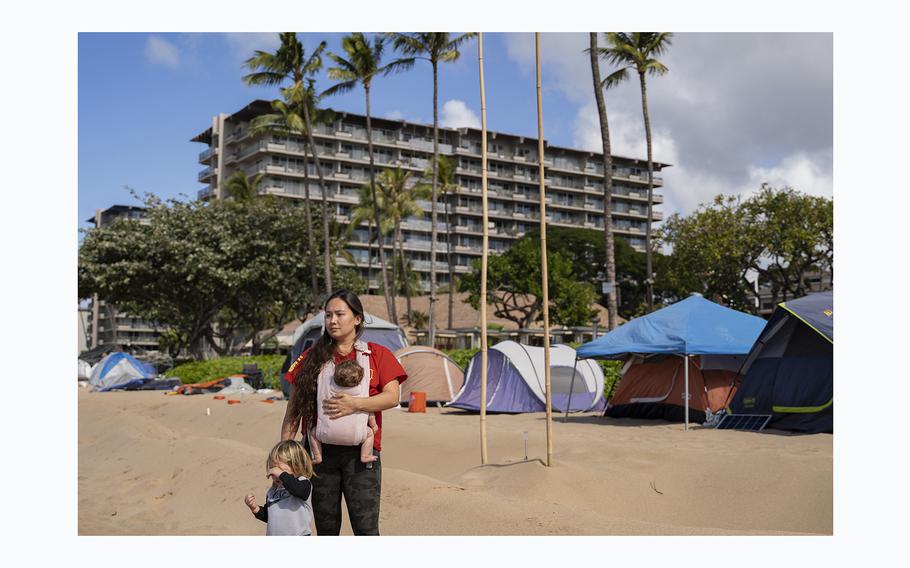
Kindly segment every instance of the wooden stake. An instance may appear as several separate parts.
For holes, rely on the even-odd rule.
[[[481,344],[481,394],[480,417],[481,449],[481,464],[487,464],[486,408],[487,392],[487,363],[488,359],[487,346],[487,319],[486,315],[487,293],[488,226],[487,177],[487,140],[485,99],[483,65],[482,31],[478,35],[478,51],[481,107],[482,136],[482,225],[483,230],[482,245],[481,278],[481,303],[480,308]]]
[[[542,116],[541,80],[540,59],[540,35],[538,31],[535,35],[536,59],[536,82],[538,121],[539,194],[540,200],[540,236],[543,316],[544,322],[544,352],[545,374],[546,413],[547,467],[551,466],[553,449],[552,438],[552,410],[550,360],[549,313],[546,231],[546,204],[544,158],[544,138]]]

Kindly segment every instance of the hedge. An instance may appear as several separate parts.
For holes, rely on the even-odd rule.
[[[190,384],[209,381],[241,373],[244,365],[256,363],[265,381],[270,388],[280,389],[279,373],[285,358],[285,355],[261,355],[259,356],[235,357],[226,357],[203,361],[196,361],[179,365],[167,371],[165,376],[172,377],[177,377],[185,384]]]

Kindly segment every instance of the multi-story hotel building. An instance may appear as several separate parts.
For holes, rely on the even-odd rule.
[[[161,328],[153,323],[120,311],[117,306],[94,295],[87,306],[89,314],[87,329],[88,347],[93,349],[99,347],[108,346],[133,352],[146,351],[157,351]],[[115,205],[103,210],[97,210],[95,215],[85,221],[101,228],[121,218],[134,219],[144,224],[146,211],[143,207],[119,205]]]
[[[308,171],[310,199],[319,201],[322,197],[312,155],[305,161],[303,136],[274,134],[252,137],[247,133],[252,118],[272,111],[268,101],[257,100],[232,115],[219,114],[212,119],[212,126],[192,139],[208,146],[198,156],[205,169],[198,173],[198,181],[208,185],[197,193],[201,199],[224,198],[226,179],[239,169],[249,176],[264,174],[259,191],[294,199],[304,199],[304,168]],[[524,233],[539,226],[538,139],[488,131],[488,187],[489,245],[492,252],[502,252]],[[449,243],[442,199],[437,206],[437,283],[447,285],[450,261],[458,274],[470,272],[471,261],[481,256],[482,230],[481,191],[481,131],[473,128],[439,128],[439,152],[455,161],[457,190],[451,197],[450,222],[454,227],[454,242]],[[544,155],[548,223],[555,226],[599,229],[603,228],[602,154],[548,145]],[[358,203],[357,189],[370,180],[365,116],[337,111],[334,123],[314,125],[314,134],[330,204],[339,223],[349,222]],[[372,117],[375,168],[401,167],[418,176],[430,167],[433,153],[432,126]],[[616,235],[625,238],[635,249],[644,250],[647,210],[647,160],[614,156],[613,228]],[[422,218],[409,218],[403,223],[405,255],[429,289],[431,227],[429,201],[417,202],[426,213]],[[367,274],[369,262],[367,227],[356,227],[348,247],[361,277],[374,289],[380,287],[378,252],[373,246],[373,274]],[[654,163],[654,188],[663,186],[659,171],[669,164]],[[664,197],[655,192],[652,203],[659,206]],[[663,219],[661,212],[653,210],[652,221]],[[351,265],[339,258],[340,265]]]

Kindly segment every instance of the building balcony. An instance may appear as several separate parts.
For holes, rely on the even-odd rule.
[[[210,178],[214,176],[214,171],[212,167],[206,167],[205,169],[199,172],[197,177],[198,181],[203,183],[208,182]]]
[[[210,147],[204,151],[199,154],[198,159],[199,162],[206,162],[209,158],[217,153],[217,147]]]

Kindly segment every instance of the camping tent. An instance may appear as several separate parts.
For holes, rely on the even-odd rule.
[[[486,411],[514,413],[546,411],[545,386],[544,348],[528,346],[511,341],[503,341],[488,349],[487,396]],[[559,344],[551,347],[550,359],[552,408],[557,411],[586,411],[603,409],[603,371],[594,361],[577,361],[574,348]],[[465,384],[448,406],[471,410],[480,410],[481,370],[481,355],[479,351],[471,360],[465,374]]]
[[[822,292],[779,304],[748,356],[743,368],[741,384],[730,405],[730,410],[737,414],[772,414],[768,427],[814,433],[821,432],[833,432],[833,292]]]
[[[410,346],[394,352],[409,378],[401,385],[400,401],[403,404],[408,404],[411,391],[426,392],[426,402],[449,402],[461,388],[464,382],[464,374],[461,368],[451,359],[441,351],[428,346]]]
[[[384,346],[393,352],[408,346],[407,339],[399,326],[365,312],[364,317],[365,325],[361,337],[363,341],[376,343]],[[295,330],[293,338],[293,347],[291,351],[291,361],[295,359],[306,349],[313,345],[324,332],[324,310],[317,315],[303,323]]]
[[[628,358],[621,372],[622,377],[605,410],[605,415],[618,418],[625,417],[668,420],[680,422],[685,421],[685,358],[674,355],[655,355],[647,356],[633,355]],[[744,358],[743,356],[696,356],[689,357],[689,405],[690,421],[704,422],[724,408],[736,377],[736,372]]]
[[[705,421],[705,410],[720,411],[728,393],[721,385],[724,381],[731,385],[740,361],[730,356],[747,354],[765,324],[763,319],[718,305],[696,294],[672,305],[633,320],[595,340],[580,346],[578,350],[578,358],[615,359],[626,360],[621,381],[605,412],[609,416],[637,417],[689,421],[690,410],[694,420]],[[692,354],[700,357],[685,364]]]
[[[107,356],[93,367],[89,383],[98,391],[108,391],[114,389],[121,389],[140,384],[156,376],[155,368],[147,363],[138,360],[131,355],[123,352],[115,352]]]

